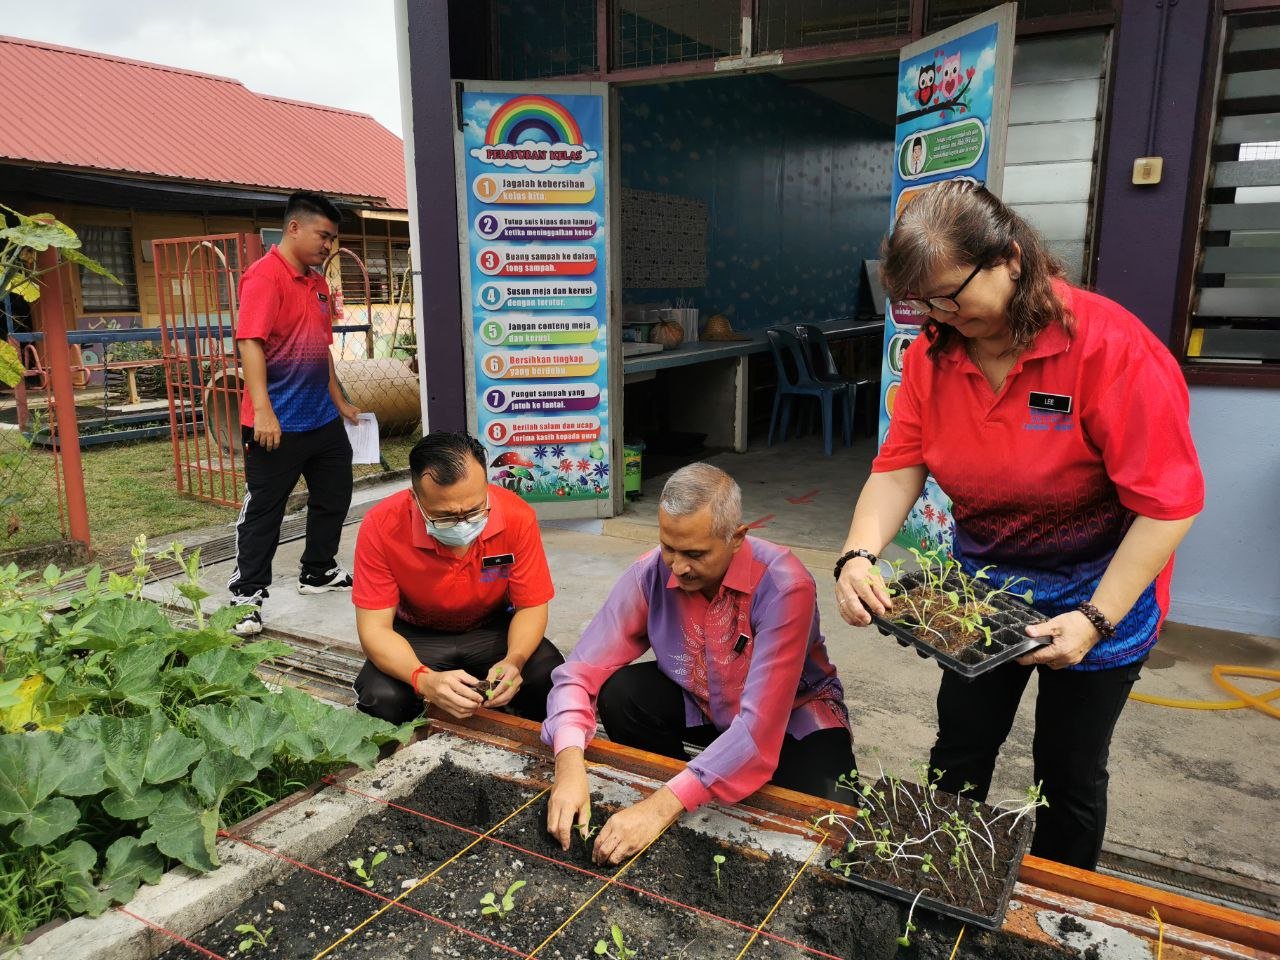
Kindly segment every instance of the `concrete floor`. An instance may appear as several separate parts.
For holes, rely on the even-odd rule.
[[[1123,713],[1112,745],[1109,842],[1280,884],[1280,832],[1275,829],[1280,764],[1276,721],[1250,709],[1212,712],[1169,709],[1132,701]],[[857,448],[843,457],[805,459],[806,483],[746,484],[744,499],[749,519],[774,514],[758,534],[805,545],[795,550],[819,583],[819,607],[831,654],[845,685],[860,761],[868,764],[875,749],[886,767],[909,774],[910,764],[927,756],[935,731],[934,698],[941,669],[872,630],[850,628],[837,617],[829,572],[868,460]],[[543,535],[558,593],[551,606],[550,638],[567,654],[618,576],[650,545],[655,494],[646,498],[617,530],[625,537],[548,526]],[[1209,675],[1214,663],[1280,668],[1276,640],[1195,629],[1170,624],[1136,689],[1160,697],[1223,700]],[[331,639],[334,645],[358,651],[349,594],[302,596],[295,591],[300,542],[281,545],[274,562],[276,584],[263,612],[268,627]],[[1032,778],[1030,752],[1035,683],[1033,679],[997,770],[991,799],[1021,795]],[[753,461],[766,467],[765,477],[794,461],[796,445],[725,457],[731,469]],[[203,579],[215,603],[224,601],[231,562],[208,566]],[[350,566],[358,524],[345,528],[340,558]],[[172,595],[171,580],[150,587],[155,598]],[[819,490],[808,503],[790,504],[785,498]],[[1272,684],[1244,680],[1247,689],[1262,692]],[[387,487],[364,492],[367,498],[386,494]]]

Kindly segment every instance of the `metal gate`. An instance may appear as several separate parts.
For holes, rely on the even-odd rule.
[[[162,351],[165,366],[177,490],[223,505],[238,506],[243,491],[243,452],[240,435],[241,368],[234,333],[238,317],[237,290],[242,271],[263,254],[261,240],[253,234],[226,234],[153,241],[156,283],[162,331]]]

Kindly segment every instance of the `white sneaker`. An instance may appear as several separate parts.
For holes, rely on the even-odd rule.
[[[315,575],[304,572],[299,575],[298,584],[298,593],[303,594],[319,594],[334,591],[351,590],[353,583],[353,579],[350,573],[340,565],[336,565],[323,574]]]
[[[251,636],[259,634],[263,628],[260,610],[265,596],[265,591],[260,590],[251,595],[233,595],[230,601],[230,606],[240,608],[244,611],[241,616],[232,627],[232,631],[239,636]]]

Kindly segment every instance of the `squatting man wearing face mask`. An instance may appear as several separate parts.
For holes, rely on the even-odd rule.
[[[481,707],[510,707],[516,714],[537,721],[544,719],[552,671],[565,660],[544,635],[554,591],[534,511],[516,495],[487,482],[484,446],[464,433],[432,432],[417,443],[410,453],[411,488],[378,503],[363,520],[356,544],[353,596],[359,639],[367,659],[354,685],[361,711],[397,724],[420,715],[425,701],[457,719],[468,717]]]

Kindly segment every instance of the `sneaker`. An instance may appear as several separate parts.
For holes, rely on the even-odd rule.
[[[260,633],[263,628],[260,610],[265,596],[265,591],[260,590],[250,595],[233,595],[230,601],[230,607],[244,608],[244,612],[232,627],[233,632],[240,636],[252,636]]]
[[[350,573],[340,565],[336,565],[322,574],[314,574],[304,571],[299,575],[298,584],[298,591],[302,594],[319,594],[333,591],[350,590],[353,584],[353,579]]]

